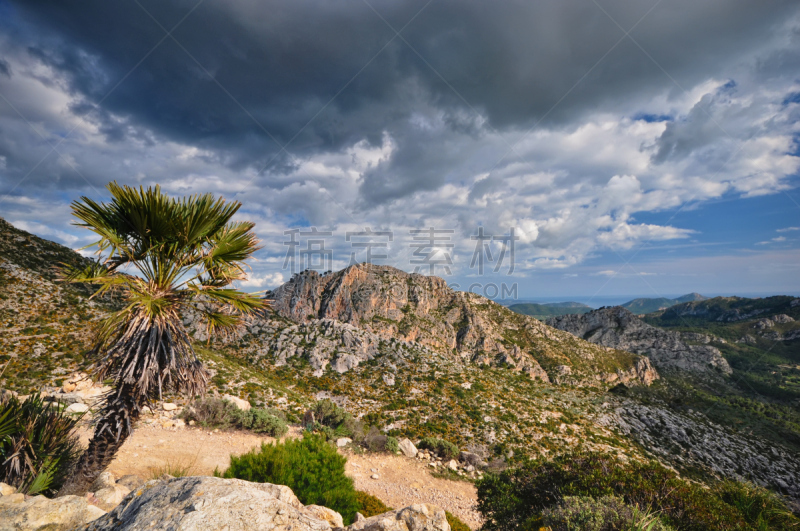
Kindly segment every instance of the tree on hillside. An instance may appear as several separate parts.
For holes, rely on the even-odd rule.
[[[80,221],[77,225],[93,230],[101,239],[88,247],[97,246],[99,259],[86,269],[65,268],[64,280],[98,285],[95,297],[114,292],[124,301],[124,308],[111,314],[98,327],[92,351],[95,379],[113,381],[113,391],[106,396],[97,415],[94,436],[58,495],[83,494],[110,463],[132,430],[142,407],[168,389],[194,396],[204,392],[208,375],[196,356],[181,317],[181,312],[191,307],[203,316],[209,333],[230,332],[241,323],[242,316],[264,307],[264,299],[231,288],[231,282],[245,278],[244,263],[258,248],[253,223],[230,221],[242,204],[204,194],[179,199],[167,197],[159,188],[133,188],[112,182],[107,186],[113,199],[108,203],[98,203],[84,196],[72,204],[73,213]]]

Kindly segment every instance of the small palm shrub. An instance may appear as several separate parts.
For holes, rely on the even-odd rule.
[[[45,402],[40,395],[34,394],[21,403],[16,397],[10,396],[0,399],[0,481],[15,487],[21,492],[28,494],[44,493],[51,494],[58,490],[66,478],[68,472],[77,460],[81,450],[78,439],[73,430],[81,417],[68,414],[62,411],[56,402]]]
[[[747,492],[739,493],[716,489],[708,489],[680,478],[677,474],[655,462],[645,463],[620,463],[615,457],[604,454],[578,452],[561,456],[549,461],[543,458],[526,462],[518,467],[495,474],[489,474],[477,482],[478,496],[478,508],[485,520],[483,531],[508,530],[525,530],[542,524],[545,512],[562,504],[566,497],[575,496],[597,498],[615,495],[631,506],[650,508],[677,531],[774,530],[791,528],[798,520],[784,511],[785,521],[774,520],[758,527],[754,525],[753,516],[757,511],[748,512],[740,507],[759,495]],[[769,502],[762,501],[758,503],[776,503],[777,497],[772,497]]]
[[[647,511],[643,511],[626,504],[621,498],[613,496],[604,496],[600,498],[595,498],[579,496],[567,496],[558,505],[545,509],[542,514],[542,524],[552,531],[632,531],[640,529],[650,531],[668,531],[672,529],[664,524],[656,517]]]
[[[214,475],[218,477],[243,479],[248,481],[284,485],[289,486],[303,504],[317,504],[333,509],[341,514],[346,524],[352,523],[359,508],[357,496],[351,479],[345,475],[345,467],[346,459],[338,454],[335,448],[318,435],[306,433],[302,439],[268,445],[262,444],[260,450],[254,450],[240,456],[231,456],[231,466],[222,473],[215,469]]]
[[[392,508],[387,506],[378,498],[362,491],[356,491],[356,496],[359,508],[357,511],[367,518],[385,513],[392,510]]]
[[[449,442],[442,439],[430,437],[426,437],[420,441],[418,448],[431,451],[443,459],[454,459],[460,454],[458,447],[452,443]]]
[[[222,429],[244,429],[274,437],[281,437],[287,433],[288,429],[283,412],[273,409],[252,408],[246,411],[242,411],[234,404],[227,400],[215,398],[206,398],[194,402],[191,406],[184,409],[180,417],[187,421],[194,421],[201,426]]]

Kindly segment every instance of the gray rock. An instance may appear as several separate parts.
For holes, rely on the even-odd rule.
[[[341,448],[346,446],[351,443],[352,443],[352,439],[350,438],[344,437],[336,440],[336,443],[337,447]]]
[[[140,476],[136,475],[126,475],[117,480],[117,484],[126,487],[131,490],[133,490],[144,484],[144,480]]]
[[[416,447],[413,442],[406,438],[402,438],[398,443],[399,448],[402,453],[407,457],[412,458],[416,457],[418,451]]]
[[[733,372],[717,347],[702,345],[689,345],[684,342],[680,333],[660,329],[647,324],[625,308],[614,307],[601,309],[580,315],[566,315],[548,319],[547,324],[599,345],[647,356],[658,369],[677,369],[699,373],[718,372],[729,375]]]
[[[86,498],[75,496],[65,496],[54,499],[49,499],[43,496],[36,496],[25,499],[24,495],[19,493],[0,497],[0,531],[67,531],[90,522],[105,512],[95,507],[89,505]]]
[[[409,507],[375,516],[358,521],[347,527],[345,531],[450,531],[450,527],[447,521],[445,511],[437,506],[428,504],[415,504]]]
[[[96,492],[102,489],[115,487],[116,483],[116,479],[112,473],[108,471],[103,471],[97,478],[91,487],[89,491]]]
[[[158,528],[176,531],[215,531],[223,529],[230,531],[247,531],[256,529],[260,531],[331,531],[330,523],[308,512],[288,487],[262,483],[251,483],[243,480],[208,477],[184,477],[163,481],[150,481],[126,497],[113,511],[91,523],[86,529],[93,531],[134,531],[153,529],[154,523],[158,523]]]

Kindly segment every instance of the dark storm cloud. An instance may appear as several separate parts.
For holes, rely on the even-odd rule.
[[[525,130],[541,120],[554,127],[575,122],[586,112],[617,109],[639,99],[643,102],[673,84],[662,68],[685,87],[718,73],[724,77],[725,66],[756,46],[798,6],[794,0],[774,0],[767,9],[757,0],[614,1],[568,2],[561,0],[492,2],[467,0],[340,2],[300,0],[290,2],[210,1],[142,1],[90,1],[75,3],[55,0],[16,2],[3,27],[27,46],[28,53],[65,75],[74,100],[72,112],[89,117],[111,143],[133,138],[152,142],[151,135],[214,151],[231,169],[258,168],[272,161],[275,174],[295,167],[292,157],[279,153],[279,146],[291,142],[288,151],[299,156],[340,149],[365,138],[379,146],[386,131],[396,139],[397,150],[393,158],[366,173],[361,190],[363,201],[374,204],[441,186],[448,178],[447,169],[480,130],[459,117],[476,111],[487,120],[486,127]],[[408,125],[416,112],[441,115],[444,128],[435,138]],[[631,34],[648,53],[623,35],[647,14]],[[679,141],[662,153],[678,153]],[[164,34],[178,24],[173,40]],[[399,39],[393,33],[408,24]]]

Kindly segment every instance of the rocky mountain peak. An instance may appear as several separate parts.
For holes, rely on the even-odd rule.
[[[328,364],[338,370],[352,367],[357,360],[380,352],[380,343],[393,341],[456,356],[459,360],[485,365],[504,365],[546,381],[579,381],[588,378],[610,382],[634,380],[649,383],[658,376],[648,362],[580,341],[537,320],[514,312],[479,295],[452,290],[442,278],[408,273],[389,266],[358,264],[333,274],[320,274],[314,271],[306,271],[294,276],[290,281],[267,294],[277,315],[295,323],[306,337],[331,337],[331,322],[348,324],[355,328],[347,331],[347,338],[359,336],[358,356],[343,359],[320,356],[317,342],[306,355],[321,368]],[[320,333],[312,333],[308,327],[320,327]],[[286,359],[282,351],[276,354],[277,359]],[[287,335],[279,344],[287,345]]]

